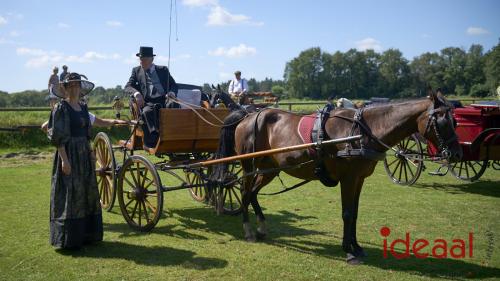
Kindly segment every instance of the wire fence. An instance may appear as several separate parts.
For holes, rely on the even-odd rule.
[[[274,105],[276,107],[289,109],[287,110],[292,111],[294,106],[319,106],[323,105],[327,102],[319,100],[320,101],[305,101],[283,102],[279,101],[275,103],[269,103]],[[4,107],[0,108],[0,112],[14,112],[18,111],[25,112],[46,112],[50,111],[50,107]],[[474,104],[479,101],[494,101],[495,99],[471,98],[465,99],[451,99],[460,101],[464,105]],[[90,106],[88,110],[115,110],[110,106],[93,106],[95,107]]]

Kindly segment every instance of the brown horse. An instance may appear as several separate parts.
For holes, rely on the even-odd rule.
[[[411,134],[418,132],[444,151],[453,160],[460,159],[462,152],[455,134],[451,108],[440,93],[436,94],[431,91],[428,98],[397,103],[364,109],[361,121],[366,129],[362,141],[364,148],[379,152],[384,152]],[[225,121],[228,126],[221,131],[221,138],[217,158],[301,144],[302,140],[296,129],[302,116],[276,109],[266,109],[259,113],[233,112]],[[330,178],[340,182],[341,186],[342,215],[344,226],[342,247],[347,254],[347,262],[351,264],[359,263],[365,254],[356,237],[356,227],[359,199],[364,180],[373,173],[377,160],[362,158],[339,158],[336,153],[346,147],[345,143],[322,148],[323,163]],[[272,155],[256,159],[245,160],[241,163],[245,173],[251,173],[257,170],[267,170],[268,173],[244,177],[241,193],[243,214],[243,226],[246,240],[254,241],[256,237],[249,223],[248,207],[251,203],[257,218],[257,238],[262,238],[267,234],[264,215],[257,199],[258,192],[278,175],[280,168],[288,167],[309,161],[313,157],[308,150],[300,150]],[[356,111],[352,109],[337,109],[332,111],[324,126],[325,135],[331,139],[346,137],[350,134],[352,127],[352,119]],[[310,162],[299,169],[286,169],[285,172],[294,177],[307,180],[318,180],[314,172],[315,163]],[[212,178],[222,179],[225,172],[223,165],[214,168]],[[359,147],[359,142],[351,144],[354,147]]]

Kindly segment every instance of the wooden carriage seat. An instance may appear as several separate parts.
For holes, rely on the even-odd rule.
[[[149,152],[153,154],[170,153],[208,152],[215,152],[218,146],[220,130],[220,126],[213,126],[203,121],[192,109],[160,109],[160,136],[156,147]],[[214,124],[222,125],[218,119],[223,120],[229,114],[229,110],[225,109],[208,109],[210,113],[206,110],[196,108],[196,112],[208,121]],[[211,113],[218,117],[212,117]]]

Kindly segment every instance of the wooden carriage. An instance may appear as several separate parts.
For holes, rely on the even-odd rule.
[[[222,121],[229,113],[228,109],[166,109],[160,109],[160,132],[159,139],[156,146],[147,152],[151,154],[178,153],[207,152],[215,152],[217,148]],[[143,149],[143,133],[141,127],[136,127],[129,140],[124,140],[120,141],[120,145],[125,146],[129,150],[139,150]]]
[[[143,231],[149,231],[155,226],[159,219],[163,206],[163,192],[181,189],[188,189],[193,199],[197,201],[213,205],[219,213],[230,214],[238,214],[241,210],[241,201],[238,194],[240,182],[234,182],[224,185],[218,194],[211,191],[208,182],[209,169],[205,167],[187,168],[188,165],[210,159],[218,146],[221,128],[225,118],[229,113],[229,109],[202,108],[191,100],[184,108],[168,108],[160,109],[159,119],[160,135],[155,147],[147,149],[146,153],[161,157],[161,161],[154,163],[147,157],[136,153],[144,149],[143,142],[142,120],[139,111],[135,102],[131,101],[129,105],[132,119],[131,133],[128,139],[119,141],[117,145],[112,145],[108,136],[102,132],[98,133],[94,140],[94,145],[97,157],[96,172],[100,195],[102,209],[109,211],[113,208],[115,199],[118,199],[121,211],[128,224],[133,228]],[[229,163],[235,179],[242,172],[238,162]],[[193,95],[200,94],[199,87],[183,88],[184,94]],[[164,172],[168,179],[168,185],[163,185],[158,171]],[[123,162],[119,164],[115,156],[117,152],[123,152]]]

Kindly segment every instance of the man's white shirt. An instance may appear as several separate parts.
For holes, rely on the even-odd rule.
[[[247,79],[241,78],[240,80],[234,79],[230,82],[229,88],[228,90],[230,94],[240,93],[244,93],[248,92],[248,84],[246,80]]]

